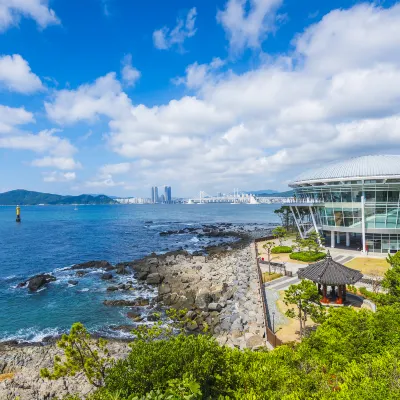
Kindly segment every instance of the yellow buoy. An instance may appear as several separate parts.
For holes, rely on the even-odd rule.
[[[20,207],[21,206],[17,205],[16,210],[16,222],[21,222],[20,211]]]

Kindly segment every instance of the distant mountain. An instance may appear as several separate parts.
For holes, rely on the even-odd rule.
[[[72,196],[65,196],[54,194],[45,193],[23,190],[14,190],[0,194],[0,205],[36,205],[40,204],[51,205],[65,205],[74,204],[87,205],[91,204],[95,205],[102,204],[117,204],[114,200],[104,195],[100,195],[96,196],[83,194],[84,195]]]
[[[246,193],[257,195],[255,196],[264,197],[291,197],[294,195],[294,191],[292,190],[287,191],[283,192],[279,192],[272,190],[260,190],[256,191],[251,191]]]

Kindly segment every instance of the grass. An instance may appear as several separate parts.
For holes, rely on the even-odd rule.
[[[3,373],[5,374],[0,374],[0,382],[1,382],[7,379],[12,379],[14,377],[15,373]]]
[[[269,274],[268,272],[264,272],[262,275],[263,283],[269,282],[273,280],[277,279],[283,276],[282,274],[278,273],[273,273]]]
[[[384,276],[385,272],[389,269],[390,265],[387,263],[386,259],[380,258],[374,258],[356,257],[350,261],[345,264],[347,267],[352,268],[358,270],[364,274],[369,275],[373,275]]]

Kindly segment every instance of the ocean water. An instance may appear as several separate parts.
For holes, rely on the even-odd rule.
[[[159,236],[160,231],[181,229],[202,224],[227,222],[243,225],[280,223],[273,211],[279,206],[271,205],[259,205],[255,206],[226,204],[182,205],[168,205],[79,206],[77,211],[73,206],[29,206],[21,208],[22,224],[15,223],[15,207],[0,207],[0,340],[40,341],[47,336],[54,336],[66,331],[76,321],[82,322],[93,332],[112,335],[117,335],[109,326],[131,323],[126,316],[126,309],[115,307],[106,307],[101,303],[106,299],[126,297],[130,299],[141,296],[150,297],[155,296],[154,289],[134,280],[136,291],[126,293],[110,293],[105,290],[111,283],[100,280],[101,271],[92,271],[81,278],[76,278],[75,271],[67,270],[71,265],[92,260],[106,260],[113,263],[138,259],[152,252],[160,253],[178,249],[182,247],[189,251],[195,251],[216,241],[190,234]],[[52,273],[58,279],[35,293],[28,293],[27,289],[15,287],[19,283],[34,275],[43,272]],[[76,286],[67,284],[70,279],[77,279],[80,283]]]

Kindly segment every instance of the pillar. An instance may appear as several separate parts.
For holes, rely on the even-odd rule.
[[[329,303],[329,301],[327,297],[327,285],[325,284],[323,284],[323,299],[320,301],[323,303]]]
[[[336,233],[335,231],[331,231],[331,248],[335,248],[335,233]]]
[[[366,253],[366,238],[365,217],[365,200],[364,191],[363,194],[361,198],[361,202],[362,220],[362,252],[365,253]]]
[[[338,297],[336,301],[337,304],[343,304],[343,285],[339,285],[338,288]]]
[[[350,245],[350,233],[348,232],[346,232],[346,247],[349,247]]]
[[[16,210],[16,222],[19,222],[17,223],[21,222],[20,211],[20,207],[21,206],[17,205]]]
[[[340,232],[337,232],[337,244],[340,244]]]

